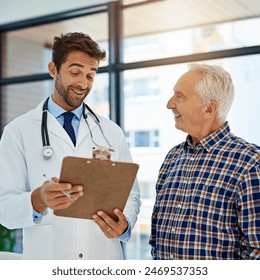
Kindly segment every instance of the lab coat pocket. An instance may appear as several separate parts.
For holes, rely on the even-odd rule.
[[[23,259],[31,259],[29,260],[38,259],[52,259],[53,257],[53,244],[52,225],[48,225],[44,224],[46,225],[39,225],[27,228],[24,229],[23,234],[23,244],[25,249],[23,253]]]

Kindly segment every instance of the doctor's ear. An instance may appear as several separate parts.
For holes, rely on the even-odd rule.
[[[53,61],[51,61],[48,65],[48,67],[49,73],[52,78],[55,78],[56,76],[57,70],[55,65]]]

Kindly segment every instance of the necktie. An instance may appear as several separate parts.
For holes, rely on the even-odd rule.
[[[67,133],[70,137],[75,147],[76,143],[76,139],[74,129],[71,122],[73,117],[74,117],[74,113],[70,112],[66,112],[62,114],[64,117],[64,122],[63,127]]]

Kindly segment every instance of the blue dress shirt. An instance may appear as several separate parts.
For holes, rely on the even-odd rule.
[[[64,120],[64,116],[63,118],[62,114],[67,111],[65,110],[54,102],[52,99],[52,97],[50,97],[48,103],[48,111],[56,118],[59,123],[63,126]],[[75,115],[72,120],[72,125],[74,129],[76,138],[77,138],[79,127],[81,117],[83,113],[83,104],[84,106],[83,102],[81,105],[71,112],[75,114]]]

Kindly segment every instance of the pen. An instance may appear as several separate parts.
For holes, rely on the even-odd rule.
[[[75,198],[70,194],[67,192],[63,190],[60,191],[68,197],[68,198],[73,199]],[[44,177],[51,183],[56,183],[54,181],[45,174],[43,174],[43,178]]]

